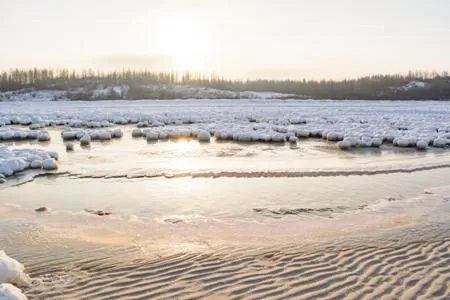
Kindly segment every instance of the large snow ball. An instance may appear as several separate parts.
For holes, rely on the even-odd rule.
[[[90,144],[91,140],[91,139],[90,135],[86,134],[80,139],[80,144],[85,146]]]
[[[29,126],[30,130],[37,130],[43,127],[41,125],[37,123],[34,123]]]
[[[56,160],[60,159],[59,158],[59,156],[57,152],[55,151],[49,151],[47,152],[50,157],[55,159]]]
[[[175,129],[169,132],[169,138],[174,139],[178,139],[180,136],[180,132],[177,130]]]
[[[299,138],[308,138],[310,134],[311,133],[307,130],[297,130],[296,135]]]
[[[289,122],[292,124],[305,124],[308,122],[304,119],[300,118],[293,118],[289,119]]]
[[[353,147],[353,146],[350,140],[346,139],[344,139],[344,140],[337,143],[338,147],[342,150],[348,150]]]
[[[146,137],[147,141],[155,141],[159,139],[159,135],[158,132],[154,131],[149,131],[146,133]]]
[[[49,159],[45,159],[42,163],[42,165],[43,169],[48,170],[54,170],[58,169],[58,166],[55,159],[51,158]]]
[[[382,140],[379,138],[373,138],[371,141],[371,146],[377,148],[379,148],[382,144]]]
[[[211,136],[209,132],[205,130],[200,130],[198,134],[198,141],[201,142],[206,142],[204,143],[210,142]]]
[[[14,137],[14,133],[11,131],[6,131],[8,132],[4,132],[2,135],[2,139],[5,140],[12,140]]]
[[[139,128],[142,128],[149,127],[149,125],[148,121],[141,121],[143,122],[138,122],[136,126]]]
[[[252,134],[248,132],[242,132],[237,135],[237,139],[236,139],[237,141],[247,143],[252,142]]]
[[[328,132],[326,136],[326,139],[329,141],[337,142],[338,141],[342,141],[344,137],[342,133],[334,132]]]
[[[102,142],[103,141],[111,140],[112,138],[111,132],[107,131],[102,131],[100,132],[99,133],[99,138]]]
[[[271,136],[271,141],[277,143],[284,143],[286,141],[285,136],[285,135],[280,133],[276,133]]]
[[[0,283],[6,283],[13,284],[20,287],[28,287],[31,281],[29,276],[25,273],[25,269],[23,265],[16,260],[7,256],[4,251],[0,251]]]
[[[25,170],[28,166],[29,165],[24,159],[16,157],[10,157],[0,162],[0,173],[1,173],[7,176],[10,176],[17,172],[19,172]]]
[[[427,149],[428,147],[428,142],[423,140],[419,140],[416,144],[416,148],[419,150],[423,151]]]
[[[415,147],[417,142],[417,140],[416,138],[408,137],[399,137],[394,140],[394,146],[401,147]]]
[[[72,140],[77,138],[77,133],[72,131],[64,131],[63,130],[62,135],[63,140]]]
[[[40,160],[33,160],[30,164],[30,168],[33,169],[41,169],[42,167],[42,161]]]
[[[38,132],[31,131],[27,133],[27,139],[32,140],[36,140],[38,137]]]
[[[43,132],[39,133],[37,138],[39,142],[46,142],[50,141],[50,135],[46,132]]]
[[[298,141],[298,138],[295,136],[290,136],[289,139],[289,143],[293,145],[296,145]]]
[[[450,139],[440,138],[438,138],[433,141],[433,147],[442,148],[444,148],[450,145]]]
[[[167,132],[163,131],[162,130],[159,134],[159,138],[161,139],[165,139],[164,140],[168,139],[169,135]]]
[[[192,137],[191,136],[191,130],[189,129],[181,129],[180,132],[181,137],[186,138]]]
[[[121,138],[123,137],[123,133],[121,129],[117,128],[113,130],[113,138]]]
[[[143,133],[142,133],[141,129],[137,128],[134,128],[132,131],[132,137],[138,138],[136,137],[142,137]]]

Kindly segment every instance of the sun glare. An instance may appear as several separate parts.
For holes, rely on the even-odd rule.
[[[210,55],[211,47],[208,36],[207,24],[203,24],[192,16],[190,17],[183,15],[168,15],[154,20],[152,28],[152,37],[151,42],[152,49],[156,49],[159,54],[166,56],[173,60],[177,70],[181,72],[190,71],[200,72],[205,71]]]

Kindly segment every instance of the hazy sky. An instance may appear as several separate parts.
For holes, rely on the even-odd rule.
[[[339,78],[366,75],[372,73],[390,73],[405,72],[411,69],[432,70],[450,70],[450,0],[218,0],[0,0],[0,68],[56,67],[110,69],[126,67],[165,70],[187,69],[196,71],[217,73],[236,78],[272,77],[277,78]]]

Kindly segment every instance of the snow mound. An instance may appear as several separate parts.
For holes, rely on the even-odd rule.
[[[7,256],[4,251],[0,251],[0,283],[6,283],[13,284],[19,287],[27,287],[30,285],[31,281],[30,277],[25,273],[25,269],[23,265],[16,260]]]
[[[27,300],[27,297],[24,295],[20,289],[8,283],[3,283],[5,284],[0,284],[0,300]]]

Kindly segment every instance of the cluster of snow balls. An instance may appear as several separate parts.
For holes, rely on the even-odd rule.
[[[377,137],[365,136],[360,137],[352,136],[348,136],[350,137],[346,137],[341,141],[337,143],[338,147],[343,150],[348,150],[352,148],[379,148],[382,144],[383,142],[381,138]]]
[[[245,143],[258,142],[264,142],[268,143],[270,142],[279,143],[283,143],[287,141],[289,134],[287,133],[282,133],[274,131],[264,130],[251,130],[243,128],[244,129],[220,129],[215,131],[214,134],[216,140],[223,141],[229,140],[232,141]]]
[[[27,298],[22,292],[19,288],[24,288],[29,287],[31,283],[31,279],[25,272],[25,267],[21,263],[14,259],[6,255],[5,251],[0,251],[0,299],[11,300],[26,300]]]
[[[0,147],[0,174],[3,178],[14,175],[15,173],[23,171],[27,169],[33,169],[56,170],[58,167],[56,160],[58,160],[58,152],[39,150],[41,149],[14,149],[12,150],[6,147]]]
[[[139,128],[156,127],[161,127],[167,125],[163,122],[161,122],[157,120],[150,121],[146,120],[145,121],[141,121],[136,124],[137,127]]]
[[[81,145],[89,145],[93,140],[108,141],[112,139],[117,139],[123,137],[123,132],[120,128],[110,129],[101,129],[87,130],[70,128],[66,128],[60,133],[64,141],[79,140]]]
[[[33,140],[37,140],[41,142],[46,142],[51,140],[50,136],[48,132],[46,131],[42,131],[24,130],[16,128],[6,127],[0,129],[0,140],[7,141]]]

